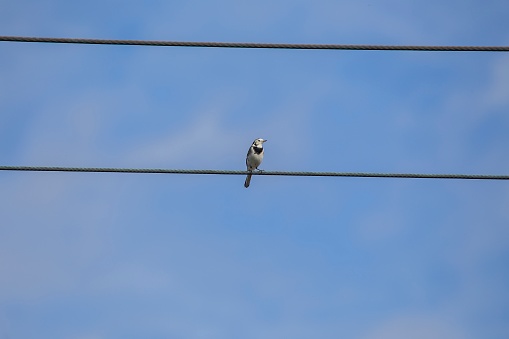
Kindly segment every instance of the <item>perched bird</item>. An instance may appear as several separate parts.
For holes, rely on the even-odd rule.
[[[254,140],[252,144],[247,153],[246,160],[247,171],[251,172],[256,169],[258,169],[258,167],[261,163],[264,155],[263,144],[266,140],[259,138]],[[252,175],[253,174],[249,173],[246,178],[244,186],[247,188],[249,187]]]

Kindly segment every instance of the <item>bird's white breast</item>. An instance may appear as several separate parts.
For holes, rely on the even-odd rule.
[[[259,154],[252,153],[254,154],[250,154],[250,155],[247,162],[249,167],[249,170],[253,170],[257,168],[261,163],[263,159],[263,153]]]

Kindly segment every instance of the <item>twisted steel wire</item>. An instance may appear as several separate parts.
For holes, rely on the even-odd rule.
[[[147,46],[188,47],[205,47],[228,48],[276,49],[298,49],[331,50],[368,50],[391,51],[420,51],[465,52],[509,52],[509,46],[430,46],[408,45],[362,45],[340,44],[301,44],[279,43],[261,43],[239,42],[206,42],[172,41],[140,40],[91,39],[81,38],[62,38],[40,37],[4,36],[0,36],[0,41],[9,42],[55,43],[74,44],[116,45]]]
[[[509,180],[509,175],[491,175],[469,174],[426,174],[404,173],[380,173],[346,172],[300,172],[278,171],[254,171],[252,175],[285,176],[316,177],[352,177],[375,178],[438,179],[466,179],[489,180]],[[0,166],[0,171],[28,171],[51,172],[77,172],[100,173],[126,173],[149,174],[200,174],[229,175],[245,175],[250,172],[238,170],[197,170],[175,169],[145,169],[123,168],[108,168],[86,167],[50,167],[28,166]]]

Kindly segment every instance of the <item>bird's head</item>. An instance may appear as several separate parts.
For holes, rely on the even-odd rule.
[[[255,139],[252,145],[255,147],[259,148],[263,147],[263,143],[267,141],[268,140],[261,139],[263,138],[257,138],[259,139]]]

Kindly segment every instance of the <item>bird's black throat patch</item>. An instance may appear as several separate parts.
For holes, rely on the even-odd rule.
[[[259,154],[262,153],[263,149],[262,147],[253,147],[253,149],[255,153],[255,154]]]

